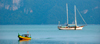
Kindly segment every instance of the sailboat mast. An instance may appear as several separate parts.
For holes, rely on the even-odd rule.
[[[74,5],[75,17],[75,26],[77,26],[76,14],[76,5]]]
[[[67,26],[68,24],[68,4],[66,2],[66,6],[67,16]]]

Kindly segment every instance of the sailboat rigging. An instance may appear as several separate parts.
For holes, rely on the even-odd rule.
[[[77,10],[84,22],[86,23],[82,16],[78,10],[79,9],[76,9],[76,5],[74,5],[75,18],[75,24],[68,24],[68,4],[66,4],[67,17],[67,25],[65,26],[61,26],[60,24],[60,20],[59,22],[58,29],[61,30],[83,30],[81,29],[85,26],[77,26],[76,14],[76,10]],[[75,26],[70,26],[70,25],[74,25]]]

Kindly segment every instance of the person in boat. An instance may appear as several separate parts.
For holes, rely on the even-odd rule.
[[[29,34],[22,34],[22,36],[27,37],[29,37]]]
[[[29,32],[27,30],[27,34],[23,34],[22,36],[27,37],[29,37]]]
[[[65,25],[68,26],[68,24]]]
[[[28,34],[29,34],[28,30],[27,33]]]
[[[67,23],[66,25],[69,29],[70,25],[69,27]]]

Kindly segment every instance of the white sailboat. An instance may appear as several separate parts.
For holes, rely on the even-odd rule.
[[[75,24],[68,24],[68,7],[66,3],[67,16],[67,26],[61,26],[59,21],[58,29],[61,30],[83,30],[81,29],[85,26],[77,26],[76,14],[76,5],[74,5],[75,17]],[[81,17],[85,23],[86,23],[84,19],[83,18],[80,13],[79,13]],[[70,26],[70,25],[74,25],[75,26]],[[77,10],[79,12],[78,9]]]

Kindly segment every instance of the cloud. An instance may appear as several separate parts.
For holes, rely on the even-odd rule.
[[[9,1],[4,2],[6,1],[1,1],[6,3],[1,3],[0,1],[0,9],[4,8],[8,10],[13,10],[13,11],[17,10],[21,7],[23,6],[23,0],[13,0],[9,2]]]
[[[10,5],[5,5],[5,9],[7,9],[8,10]]]
[[[18,9],[18,7],[17,6],[13,6],[13,11]]]
[[[13,11],[18,9],[19,7],[20,9],[20,0],[13,0],[12,11],[13,9]]]
[[[87,9],[82,12],[85,14],[89,11]]]
[[[92,9],[92,10],[97,9],[98,9],[98,6],[97,6],[93,8]]]
[[[21,0],[13,0],[13,4],[19,5],[20,1]]]
[[[32,11],[34,10],[30,10],[30,13],[34,12]]]
[[[97,6],[93,9],[98,9],[98,6]]]
[[[29,9],[24,8],[24,13],[28,14]]]
[[[24,13],[29,14],[27,13],[32,13],[34,11],[30,8],[24,8]]]

